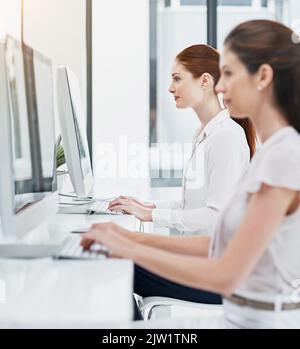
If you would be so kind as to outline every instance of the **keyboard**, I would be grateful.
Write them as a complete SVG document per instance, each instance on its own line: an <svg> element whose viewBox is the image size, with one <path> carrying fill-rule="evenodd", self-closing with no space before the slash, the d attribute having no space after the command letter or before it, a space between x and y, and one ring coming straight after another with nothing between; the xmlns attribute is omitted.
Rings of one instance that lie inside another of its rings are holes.
<svg viewBox="0 0 300 349"><path fill-rule="evenodd" d="M0 244L0 258L28 259L52 257L55 259L68 259L95 260L106 259L109 254L109 250L103 247L102 245L94 243L88 251L83 250L82 246L80 245L81 241L81 237L77 235L71 235L66 238L61 244L32 244L14 243Z"/></svg>
<svg viewBox="0 0 300 349"><path fill-rule="evenodd" d="M91 214L103 213L104 214L121 214L121 212L116 212L108 210L109 203L105 201L95 201L94 203L88 204L88 213Z"/></svg>
<svg viewBox="0 0 300 349"><path fill-rule="evenodd" d="M108 210L108 207L109 203L105 201L96 201L92 203L83 204L79 204L77 203L65 205L64 204L60 204L59 209L59 213L66 214L84 214L95 215L99 214L116 215L122 215L123 213L119 211L117 212Z"/></svg>
<svg viewBox="0 0 300 349"><path fill-rule="evenodd" d="M108 249L101 245L97 243L92 244L89 250L84 250L80 243L82 238L78 237L72 236L65 239L61 246L53 257L57 259L105 259L110 254Z"/></svg>

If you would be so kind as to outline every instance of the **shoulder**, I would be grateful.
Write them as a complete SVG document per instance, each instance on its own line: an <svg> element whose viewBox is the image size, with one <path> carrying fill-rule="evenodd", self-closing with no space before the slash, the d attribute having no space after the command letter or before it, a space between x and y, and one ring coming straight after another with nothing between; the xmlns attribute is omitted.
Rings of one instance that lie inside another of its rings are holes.
<svg viewBox="0 0 300 349"><path fill-rule="evenodd" d="M267 147L262 146L262 147L254 157L251 166L251 170L248 177L250 192L258 191L262 183L264 183L274 187L282 187L300 191L300 137L296 132L295 135L291 135L282 139L278 142Z"/></svg>
<svg viewBox="0 0 300 349"><path fill-rule="evenodd" d="M209 137L208 143L212 149L219 149L224 147L226 149L235 148L239 149L240 147L247 146L247 142L243 128L231 119L229 119L212 132Z"/></svg>
<svg viewBox="0 0 300 349"><path fill-rule="evenodd" d="M288 137L284 138L279 142L266 149L267 150L262 149L261 161L268 165L272 164L281 167L284 165L297 166L300 170L300 135L296 133Z"/></svg>

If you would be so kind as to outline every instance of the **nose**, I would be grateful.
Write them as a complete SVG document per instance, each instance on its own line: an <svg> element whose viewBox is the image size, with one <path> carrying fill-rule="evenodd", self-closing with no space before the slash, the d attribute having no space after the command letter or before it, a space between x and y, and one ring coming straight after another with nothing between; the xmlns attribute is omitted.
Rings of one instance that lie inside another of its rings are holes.
<svg viewBox="0 0 300 349"><path fill-rule="evenodd" d="M226 92L225 91L224 83L223 81L223 77L221 76L215 87L215 91L217 94L222 93Z"/></svg>
<svg viewBox="0 0 300 349"><path fill-rule="evenodd" d="M171 84L169 87L168 92L172 93L173 95L175 92L175 90L172 83Z"/></svg>

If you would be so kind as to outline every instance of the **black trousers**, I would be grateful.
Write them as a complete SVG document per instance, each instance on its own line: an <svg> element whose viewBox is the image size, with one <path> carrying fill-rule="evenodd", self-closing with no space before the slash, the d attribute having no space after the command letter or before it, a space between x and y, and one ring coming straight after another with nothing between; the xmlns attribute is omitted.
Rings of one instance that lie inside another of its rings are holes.
<svg viewBox="0 0 300 349"><path fill-rule="evenodd" d="M222 304L222 299L220 295L181 285L160 277L142 268L135 265L134 270L134 293L135 293L143 297L157 296L174 298L193 302L209 304ZM141 314L135 302L134 303L134 320L141 320L142 318Z"/></svg>

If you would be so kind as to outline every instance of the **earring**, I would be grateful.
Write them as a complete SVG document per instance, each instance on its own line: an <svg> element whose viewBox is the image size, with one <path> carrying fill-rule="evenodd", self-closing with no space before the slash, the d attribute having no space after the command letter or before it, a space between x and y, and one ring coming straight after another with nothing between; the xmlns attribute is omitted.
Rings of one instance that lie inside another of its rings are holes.
<svg viewBox="0 0 300 349"><path fill-rule="evenodd" d="M263 87L262 86L258 86L257 89L259 92L262 91Z"/></svg>

